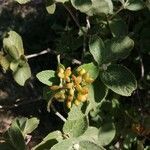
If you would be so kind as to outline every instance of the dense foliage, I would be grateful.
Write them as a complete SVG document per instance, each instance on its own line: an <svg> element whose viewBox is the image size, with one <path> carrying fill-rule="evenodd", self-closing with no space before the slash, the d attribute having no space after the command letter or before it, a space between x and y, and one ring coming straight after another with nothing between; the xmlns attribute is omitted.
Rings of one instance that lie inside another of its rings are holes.
<svg viewBox="0 0 150 150"><path fill-rule="evenodd" d="M54 125L59 124L57 129L52 127L50 131L44 133L41 138L32 145L35 133L45 129L42 126L42 119L38 113L32 114L25 112L24 116L15 115L15 117L6 131L1 133L0 144L0 150L24 150L28 149L37 150L101 150L108 149L112 150L116 149L120 150L125 149L150 150L150 88L150 72L149 68L150 42L150 1L136 0L7 0L0 3L0 17L1 23L0 27L1 45L0 57L1 73L16 89L15 94L28 88L29 95L31 88L34 95L27 103L32 103L31 107L34 108L35 103L41 102L41 106L46 103L42 109L39 105L36 110L48 109L46 114L53 113L63 122L58 123L58 120L53 120ZM13 102L7 102L2 97L0 100L0 109L5 112L9 110L13 111L20 106L26 108L26 100L18 103L16 99L21 99L16 96ZM1 77L0 85L4 87L5 81ZM8 88L1 87L0 92ZM44 123L48 126L48 121Z"/></svg>

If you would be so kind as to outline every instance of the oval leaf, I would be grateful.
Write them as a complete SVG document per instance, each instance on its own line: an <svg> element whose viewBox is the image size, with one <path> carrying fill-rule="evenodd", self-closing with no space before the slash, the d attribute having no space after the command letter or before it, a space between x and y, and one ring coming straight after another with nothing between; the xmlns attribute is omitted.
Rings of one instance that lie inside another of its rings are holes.
<svg viewBox="0 0 150 150"><path fill-rule="evenodd" d="M144 8L144 4L145 5L143 0L128 0L128 2L126 6L124 7L127 9L132 11L136 11L140 10Z"/></svg>
<svg viewBox="0 0 150 150"><path fill-rule="evenodd" d="M46 71L39 72L36 76L40 82L41 82L46 85L51 86L52 85L55 78L55 71L51 70L44 70Z"/></svg>
<svg viewBox="0 0 150 150"><path fill-rule="evenodd" d="M29 66L28 63L25 63L22 67L18 67L16 71L14 72L13 73L14 80L19 84L19 85L24 86L25 83L27 79L29 79L31 76L31 71Z"/></svg>
<svg viewBox="0 0 150 150"><path fill-rule="evenodd" d="M105 14L109 14L113 12L113 5L111 0L71 0L72 4L76 9L81 11L81 12L85 13L90 16L97 15Z"/></svg>
<svg viewBox="0 0 150 150"><path fill-rule="evenodd" d="M84 150L106 150L104 148L92 142L87 140L88 141L80 141L79 144L79 148L83 149Z"/></svg>
<svg viewBox="0 0 150 150"><path fill-rule="evenodd" d="M126 29L128 29L126 24L124 20L120 17L116 16L118 17L116 17L113 19L109 21L109 24L111 32L114 38L115 37L126 35L128 30Z"/></svg>
<svg viewBox="0 0 150 150"><path fill-rule="evenodd" d="M49 14L54 14L56 8L56 4L54 2L54 4L46 6L46 9Z"/></svg>
<svg viewBox="0 0 150 150"><path fill-rule="evenodd" d="M119 59L123 59L127 57L130 53L130 52L134 46L134 41L130 38L127 36L124 36L120 37L112 38L111 40L107 40L105 43L106 47L105 52L103 58L103 63L108 63Z"/></svg>
<svg viewBox="0 0 150 150"><path fill-rule="evenodd" d="M87 130L88 126L88 121L87 116L82 116L77 119L67 120L64 125L63 127L63 131L64 133L69 135L71 137L77 137L81 135Z"/></svg>
<svg viewBox="0 0 150 150"><path fill-rule="evenodd" d="M50 133L42 140L42 142L37 145L31 149L34 150L40 150L49 149L54 145L59 142L62 141L63 137L62 138L62 133L59 131L55 131Z"/></svg>
<svg viewBox="0 0 150 150"><path fill-rule="evenodd" d="M112 142L112 141L114 138L116 134L115 124L114 126L114 124L110 122L111 123L106 123L101 126L99 130L99 137L98 135L100 145L105 146Z"/></svg>
<svg viewBox="0 0 150 150"><path fill-rule="evenodd" d="M9 35L7 36L3 39L3 46L6 53L7 53L14 58L17 59L22 55L24 54L24 51L22 39L20 35L14 31L9 31L7 34Z"/></svg>
<svg viewBox="0 0 150 150"><path fill-rule="evenodd" d="M105 48L104 44L102 40L99 36L95 35L91 37L89 43L89 48L90 52L92 55L95 61L100 65L101 65L103 61L104 51L105 53Z"/></svg>
<svg viewBox="0 0 150 150"><path fill-rule="evenodd" d="M108 66L107 70L102 72L100 75L102 82L110 89L116 93L124 96L131 96L132 92L136 89L137 85L137 84L136 80L134 76L126 67L119 65L112 65Z"/></svg>

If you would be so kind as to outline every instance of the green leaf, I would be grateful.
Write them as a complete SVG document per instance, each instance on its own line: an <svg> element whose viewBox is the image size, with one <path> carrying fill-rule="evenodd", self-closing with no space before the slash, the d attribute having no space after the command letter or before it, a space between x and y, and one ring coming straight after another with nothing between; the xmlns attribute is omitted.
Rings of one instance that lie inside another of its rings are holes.
<svg viewBox="0 0 150 150"><path fill-rule="evenodd" d="M27 119L24 130L23 129L23 134L26 135L30 133L38 127L39 121L37 118L33 117L34 118Z"/></svg>
<svg viewBox="0 0 150 150"><path fill-rule="evenodd" d="M47 70L39 72L36 76L40 82L41 82L46 85L51 86L52 85L54 80L55 80L55 71L51 70Z"/></svg>
<svg viewBox="0 0 150 150"><path fill-rule="evenodd" d="M31 0L14 0L20 4L25 4L29 2L31 2Z"/></svg>
<svg viewBox="0 0 150 150"><path fill-rule="evenodd" d="M98 144L99 140L98 142L98 135L99 131L98 128L94 127L90 127L92 126L88 127L88 128L83 135L82 135L78 138L80 141L83 140L90 141L96 144Z"/></svg>
<svg viewBox="0 0 150 150"><path fill-rule="evenodd" d="M14 72L17 70L19 65L19 61L13 60L10 64L10 69Z"/></svg>
<svg viewBox="0 0 150 150"><path fill-rule="evenodd" d="M13 72L13 75L14 79L19 85L24 86L25 83L27 79L29 79L31 76L31 71L29 66L27 62L22 66L19 66L15 72Z"/></svg>
<svg viewBox="0 0 150 150"><path fill-rule="evenodd" d="M61 142L55 145L50 149L53 150L92 150L90 149L95 150L105 150L104 148L90 141L86 141L82 140L80 141L79 139L75 138L69 138L71 139L64 140Z"/></svg>
<svg viewBox="0 0 150 150"><path fill-rule="evenodd" d="M56 9L56 4L54 3L51 5L46 6L46 9L49 14L54 14L54 13Z"/></svg>
<svg viewBox="0 0 150 150"><path fill-rule="evenodd" d="M119 59L123 59L127 57L134 46L134 41L130 38L127 36L123 36L119 37L113 38L111 40L107 40L105 43L106 47L105 52L103 58L104 56L103 60L105 64L106 63L114 61Z"/></svg>
<svg viewBox="0 0 150 150"><path fill-rule="evenodd" d="M82 109L83 105L81 103L79 106L73 105L71 108L70 113L69 111L67 120L74 120L79 119L79 118L84 116L85 114L84 110Z"/></svg>
<svg viewBox="0 0 150 150"><path fill-rule="evenodd" d="M137 88L137 84L136 80L134 76L126 67L119 65L111 65L109 66L108 66L107 70L102 72L100 75L102 82L109 88L116 93L124 96L131 96L132 92Z"/></svg>
<svg viewBox="0 0 150 150"><path fill-rule="evenodd" d="M71 0L71 2L73 6L74 7L78 10L79 10L84 13L86 13L91 9L92 5L92 1L90 0Z"/></svg>
<svg viewBox="0 0 150 150"><path fill-rule="evenodd" d="M22 55L24 55L24 51L22 39L20 35L14 31L9 31L7 34L9 35L4 37L6 38L3 39L3 47L6 53L8 53L12 58L17 59Z"/></svg>
<svg viewBox="0 0 150 150"><path fill-rule="evenodd" d="M92 36L89 43L89 48L90 52L92 55L95 61L100 65L102 65L104 63L108 63L116 60L125 58L127 57L134 46L134 41L127 36L125 36L113 38L110 40L105 41L105 45L102 40L102 39L95 35L96 36Z"/></svg>
<svg viewBox="0 0 150 150"><path fill-rule="evenodd" d="M71 0L72 4L76 9L81 11L81 12L85 13L90 16L97 15L105 14L109 14L113 12L113 5L111 0L98 0L100 1L96 0Z"/></svg>
<svg viewBox="0 0 150 150"><path fill-rule="evenodd" d="M115 18L109 21L109 26L112 33L113 37L116 37L126 35L128 30L127 31L127 26L123 19L122 19L119 17L115 17Z"/></svg>
<svg viewBox="0 0 150 150"><path fill-rule="evenodd" d="M95 61L100 65L101 65L103 61L103 57L105 50L105 46L102 40L99 36L95 35L91 37L89 43L89 48L90 52L92 55Z"/></svg>
<svg viewBox="0 0 150 150"><path fill-rule="evenodd" d="M24 139L20 129L16 126L14 125L12 125L5 134L4 137L5 137L7 142L11 144L14 148L16 150L26 150L26 147Z"/></svg>
<svg viewBox="0 0 150 150"><path fill-rule="evenodd" d="M63 131L64 133L69 135L71 137L77 137L81 135L85 132L88 127L88 119L86 115L84 114L83 109L83 105L79 105L78 107L75 105L73 105L69 113L68 112L68 117L66 122L65 123L63 127Z"/></svg>
<svg viewBox="0 0 150 150"><path fill-rule="evenodd" d="M103 83L100 79L100 77L98 77L93 84L89 86L89 90L88 99L89 104L86 111L86 114L88 114L90 110L94 109L99 103L100 105L100 103L106 96L108 92L108 89Z"/></svg>
<svg viewBox="0 0 150 150"><path fill-rule="evenodd" d="M21 117L23 118L16 118L13 122L12 124L20 128L20 130L21 130L24 137L28 134L29 134L38 127L39 121L38 119L34 117L29 119L25 117Z"/></svg>
<svg viewBox="0 0 150 150"><path fill-rule="evenodd" d="M99 137L98 135L100 145L105 146L111 143L114 138L116 134L116 132L115 125L111 122L107 123L106 123L101 126L99 130Z"/></svg>
<svg viewBox="0 0 150 150"><path fill-rule="evenodd" d="M77 137L81 135L87 130L88 126L88 120L87 116L83 115L85 116L79 116L79 118L75 119L73 119L73 118L66 121L63 127L63 132L71 137Z"/></svg>
<svg viewBox="0 0 150 150"><path fill-rule="evenodd" d="M74 150L74 146L77 142L78 143L77 139L73 138L68 138L70 139L62 140L64 141L60 142L59 143L54 145L51 149L52 150Z"/></svg>
<svg viewBox="0 0 150 150"><path fill-rule="evenodd" d="M56 2L59 2L64 3L70 1L68 0L56 0Z"/></svg>
<svg viewBox="0 0 150 150"><path fill-rule="evenodd" d="M62 133L59 131L55 131L50 133L42 140L42 142L37 145L31 149L34 150L40 150L49 149L54 145L57 143L62 141L63 137L62 138Z"/></svg>
<svg viewBox="0 0 150 150"><path fill-rule="evenodd" d="M92 7L90 11L92 11L90 13L94 14L92 15L96 15L107 14L105 15L109 14L112 14L113 12L113 4L111 0L92 0Z"/></svg>
<svg viewBox="0 0 150 150"><path fill-rule="evenodd" d="M93 64L95 63L87 63L89 64L84 64L77 68L83 68L89 73L90 77L91 77L95 80L98 76L99 74L99 70L97 66L95 65Z"/></svg>
<svg viewBox="0 0 150 150"><path fill-rule="evenodd" d="M86 140L87 141L81 141L79 142L79 146L81 149L82 150L106 150L104 148L90 141Z"/></svg>
<svg viewBox="0 0 150 150"><path fill-rule="evenodd" d="M3 70L6 71L9 69L10 63L9 59L8 59L6 55L4 58L4 56L0 54L0 66L2 66Z"/></svg>
<svg viewBox="0 0 150 150"><path fill-rule="evenodd" d="M128 0L128 2L125 6L125 10L126 9L133 11L137 11L140 10L144 8L144 1L142 0Z"/></svg>

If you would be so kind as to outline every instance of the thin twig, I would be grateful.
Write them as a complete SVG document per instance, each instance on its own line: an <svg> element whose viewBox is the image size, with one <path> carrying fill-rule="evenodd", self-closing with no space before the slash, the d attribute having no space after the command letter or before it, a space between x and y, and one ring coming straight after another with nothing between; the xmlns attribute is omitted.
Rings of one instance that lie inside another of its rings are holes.
<svg viewBox="0 0 150 150"><path fill-rule="evenodd" d="M41 52L28 55L24 56L27 58L25 59L30 59L43 55L48 53L56 55L61 55L61 57L68 60L72 62L72 64L74 64L81 65L82 63L82 62L76 59L72 58L69 56L65 54L62 54L49 48L48 48L45 50L41 51Z"/></svg>
<svg viewBox="0 0 150 150"><path fill-rule="evenodd" d="M63 122L66 122L66 118L59 113L56 109L54 105L51 103L51 108L54 112L56 116L57 115Z"/></svg>
<svg viewBox="0 0 150 150"><path fill-rule="evenodd" d="M85 32L80 25L78 20L74 15L67 5L63 4L63 5L65 8L69 13L76 24L79 29L85 34Z"/></svg>
<svg viewBox="0 0 150 150"><path fill-rule="evenodd" d="M141 79L145 78L144 77L144 75L145 73L143 60L141 55L140 54L140 58L141 70Z"/></svg>
<svg viewBox="0 0 150 150"><path fill-rule="evenodd" d="M109 17L108 16L108 20L110 20L114 18L118 13L124 9L124 7L122 5L114 14Z"/></svg>
<svg viewBox="0 0 150 150"><path fill-rule="evenodd" d="M48 53L52 53L52 50L50 48L46 48L48 49L42 51L38 53L36 53L29 55L26 56L26 59L34 58L35 57L43 55Z"/></svg>
<svg viewBox="0 0 150 150"><path fill-rule="evenodd" d="M89 16L86 16L86 32L82 33L84 34L83 37L84 35L83 40L83 47L82 60L83 61L85 53L86 53L86 49L87 45L86 43L87 37L87 33L88 31L91 27L89 19Z"/></svg>
<svg viewBox="0 0 150 150"><path fill-rule="evenodd" d="M16 108L20 106L29 104L35 102L41 101L43 99L40 98L38 98L34 100L29 101L31 100L27 101L23 101L19 103L16 103L10 106L6 106L0 105L0 110L9 109L11 109Z"/></svg>
<svg viewBox="0 0 150 150"><path fill-rule="evenodd" d="M92 28L91 27L89 19L89 16L86 16L86 24L87 22L86 28L88 29Z"/></svg>
<svg viewBox="0 0 150 150"><path fill-rule="evenodd" d="M67 7L64 3L63 5L65 8L69 13L74 21L78 27L78 28L82 28L81 27L78 20L77 19L72 12L68 7L68 5Z"/></svg>

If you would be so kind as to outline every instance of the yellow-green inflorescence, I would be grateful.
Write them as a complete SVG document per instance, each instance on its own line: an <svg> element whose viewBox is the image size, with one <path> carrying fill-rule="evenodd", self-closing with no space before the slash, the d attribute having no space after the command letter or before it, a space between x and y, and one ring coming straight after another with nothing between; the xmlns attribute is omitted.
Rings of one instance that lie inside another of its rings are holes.
<svg viewBox="0 0 150 150"><path fill-rule="evenodd" d="M76 71L76 75L71 71L71 67L66 68L59 66L57 70L57 75L60 79L61 83L60 85L54 85L49 88L54 91L55 91L54 98L59 101L66 102L67 107L70 109L73 103L78 106L81 102L85 102L87 99L89 91L88 89L88 85L92 83L94 81L90 76L88 72L84 69L82 68L78 68Z"/></svg>

